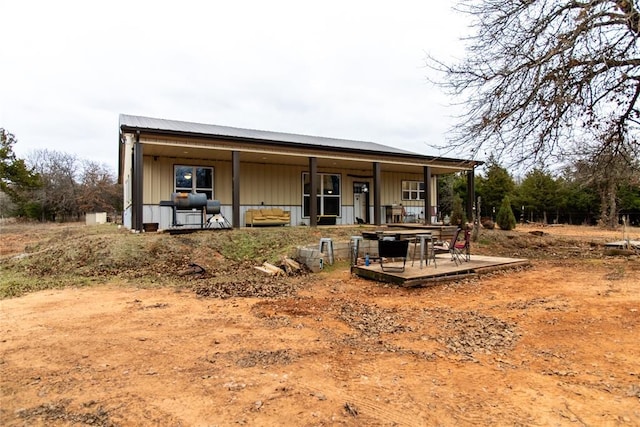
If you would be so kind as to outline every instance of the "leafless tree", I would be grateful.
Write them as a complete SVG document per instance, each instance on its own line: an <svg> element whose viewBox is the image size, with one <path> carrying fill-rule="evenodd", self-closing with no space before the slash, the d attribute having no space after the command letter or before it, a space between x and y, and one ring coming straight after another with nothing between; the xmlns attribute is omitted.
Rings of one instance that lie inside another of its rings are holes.
<svg viewBox="0 0 640 427"><path fill-rule="evenodd" d="M427 60L428 66L443 73L444 78L437 82L458 98L465 112L452 133L451 149L494 154L504 163L519 163L526 166L576 155L595 160L610 156L628 163L638 156L638 131L640 123L638 100L640 93L640 55L638 51L640 28L639 0L461 0L457 9L473 17L473 27L477 32L466 40L468 54L460 63L451 65L432 57Z"/></svg>
<svg viewBox="0 0 640 427"><path fill-rule="evenodd" d="M43 219L58 220L64 221L71 219L77 219L79 215L77 200L79 193L79 187L77 183L77 176L79 172L79 165L77 156L70 154L53 150L42 149L32 152L28 158L28 164L41 176L42 186L35 196L36 200L42 205Z"/></svg>
<svg viewBox="0 0 640 427"><path fill-rule="evenodd" d="M78 207L83 213L92 212L115 212L121 209L122 201L122 193L120 188L116 183L117 180L110 168L106 165L94 161L86 160L82 162L82 171L80 175L80 185L81 191L78 200Z"/></svg>
<svg viewBox="0 0 640 427"><path fill-rule="evenodd" d="M34 201L40 204L43 217L40 219L63 221L80 219L82 215L91 212L105 211L109 213L114 213L121 210L122 202L121 190L113 173L108 166L89 160L79 159L76 155L47 149L32 152L28 159L29 165L37 171L41 180L42 187L34 193Z"/></svg>
<svg viewBox="0 0 640 427"><path fill-rule="evenodd" d="M575 170L574 175L583 184L595 188L601 201L600 206L599 221L600 225L611 227L616 227L618 224L618 187L623 183L634 185L640 185L640 161L637 160L629 165L625 159L626 156L614 155L611 148L600 151L597 155L597 157L582 161L578 161L574 163Z"/></svg>

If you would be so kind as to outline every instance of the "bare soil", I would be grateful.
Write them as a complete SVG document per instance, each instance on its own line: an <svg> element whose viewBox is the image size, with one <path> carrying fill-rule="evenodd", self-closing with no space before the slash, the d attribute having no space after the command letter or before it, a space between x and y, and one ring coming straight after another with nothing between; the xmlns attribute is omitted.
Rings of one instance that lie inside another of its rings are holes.
<svg viewBox="0 0 640 427"><path fill-rule="evenodd" d="M164 426L289 425L303 426L538 425L640 425L640 260L637 255L605 256L601 243L620 239L622 234L589 227L517 228L523 238L513 245L480 242L472 251L518 256L534 256L531 268L499 272L467 280L419 288L400 288L350 276L346 263L314 275L287 279L281 294L218 294L192 277L186 286L138 287L119 279L88 287L47 290L0 301L0 424L7 426L53 426L80 425L119 426L158 425ZM38 232L2 233L2 254L18 253L38 239ZM631 240L640 240L640 229L631 229ZM528 234L542 229L544 237Z"/></svg>

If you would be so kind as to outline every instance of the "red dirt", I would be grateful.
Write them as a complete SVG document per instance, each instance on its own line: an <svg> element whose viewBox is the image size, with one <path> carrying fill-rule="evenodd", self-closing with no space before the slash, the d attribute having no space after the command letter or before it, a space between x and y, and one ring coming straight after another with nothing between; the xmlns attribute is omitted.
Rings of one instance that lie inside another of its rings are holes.
<svg viewBox="0 0 640 427"><path fill-rule="evenodd" d="M344 425L640 425L640 260L632 256L534 260L530 269L501 272L471 280L413 289L398 288L353 277L344 268L318 274L295 297L202 299L189 290L139 289L113 282L81 289L48 290L0 302L0 424L9 426L36 425L292 425L311 426ZM548 227L544 232L593 239L579 227ZM620 233L608 235L600 229L586 229L600 238L618 240ZM631 238L640 241L637 228Z"/></svg>

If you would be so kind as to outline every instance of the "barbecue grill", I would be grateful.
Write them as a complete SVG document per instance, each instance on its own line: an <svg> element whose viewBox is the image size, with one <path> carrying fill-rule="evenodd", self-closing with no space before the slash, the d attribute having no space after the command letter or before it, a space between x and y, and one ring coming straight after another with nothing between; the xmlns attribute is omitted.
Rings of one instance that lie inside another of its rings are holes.
<svg viewBox="0 0 640 427"><path fill-rule="evenodd" d="M199 217L200 228L231 228L231 223L221 214L221 205L219 200L207 200L207 195L203 193L197 193L173 192L170 201L161 201L160 206L167 206L172 208L172 227L182 227L188 225L196 225L194 224L182 224L178 222L178 211L195 211Z"/></svg>

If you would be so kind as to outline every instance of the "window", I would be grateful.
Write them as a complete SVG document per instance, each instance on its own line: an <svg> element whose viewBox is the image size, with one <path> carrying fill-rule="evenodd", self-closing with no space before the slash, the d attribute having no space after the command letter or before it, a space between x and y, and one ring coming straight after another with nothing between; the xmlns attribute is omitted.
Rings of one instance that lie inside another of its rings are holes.
<svg viewBox="0 0 640 427"><path fill-rule="evenodd" d="M213 168L211 167L183 166L179 165L174 166L175 188L175 192L190 192L203 193L207 195L207 199L212 200L213 198Z"/></svg>
<svg viewBox="0 0 640 427"><path fill-rule="evenodd" d="M318 174L319 182L316 201L317 205L317 211L318 215L333 215L340 216L341 208L341 176L338 174L323 174ZM310 189L310 177L309 173L303 173L303 217L309 217Z"/></svg>
<svg viewBox="0 0 640 427"><path fill-rule="evenodd" d="M419 181L402 181L402 200L424 200L425 196L424 183Z"/></svg>

